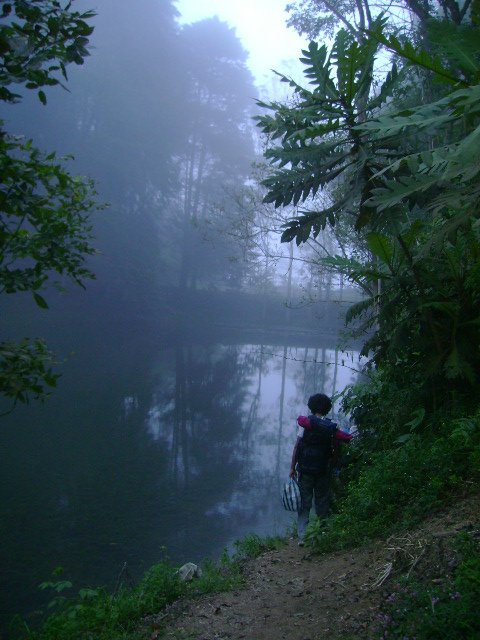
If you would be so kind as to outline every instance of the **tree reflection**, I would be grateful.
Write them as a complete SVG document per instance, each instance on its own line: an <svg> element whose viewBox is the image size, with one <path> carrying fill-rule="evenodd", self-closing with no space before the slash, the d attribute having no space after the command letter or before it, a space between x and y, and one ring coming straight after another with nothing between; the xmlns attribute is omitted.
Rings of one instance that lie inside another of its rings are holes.
<svg viewBox="0 0 480 640"><path fill-rule="evenodd" d="M314 361L323 348L256 345L193 344L185 341L167 346L128 340L113 331L90 351L82 347L66 369L64 381L55 397L43 407L30 407L5 424L1 433L3 448L1 495L5 533L2 548L4 594L12 594L6 609L27 611L36 607L36 585L61 563L76 586L113 584L125 560L134 577L161 558L163 545L174 562L197 561L206 555L213 556L246 533L283 533L292 518L281 507L278 487L286 480L296 429L296 416L304 410L304 402L323 376L326 394L344 387L353 377L331 345L325 345L325 371Z"/></svg>
<svg viewBox="0 0 480 640"><path fill-rule="evenodd" d="M215 519L215 536L221 537L229 526L219 505L228 501L239 479L244 458L243 413L247 392L247 382L242 368L238 364L239 348L231 346L227 347L218 345L199 347L177 345L174 349L173 361L174 372L168 385L163 380L150 413L150 432L168 444L167 463L170 470L169 491L178 509L170 524L174 528L176 539L174 545L179 546L183 541L198 539L191 546L194 554L196 549L205 548L204 541L210 537L211 518ZM206 538L199 545L198 538L202 536Z"/></svg>

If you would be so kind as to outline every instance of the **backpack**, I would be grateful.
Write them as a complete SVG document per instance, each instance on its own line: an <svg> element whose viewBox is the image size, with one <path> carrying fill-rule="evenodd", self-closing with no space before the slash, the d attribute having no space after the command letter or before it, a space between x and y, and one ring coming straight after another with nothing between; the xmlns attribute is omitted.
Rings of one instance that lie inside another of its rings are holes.
<svg viewBox="0 0 480 640"><path fill-rule="evenodd" d="M330 464L334 451L334 439L337 425L328 419L315 416L309 416L311 427L310 429L305 429L297 451L297 460L299 472L309 475L322 475L328 472Z"/></svg>

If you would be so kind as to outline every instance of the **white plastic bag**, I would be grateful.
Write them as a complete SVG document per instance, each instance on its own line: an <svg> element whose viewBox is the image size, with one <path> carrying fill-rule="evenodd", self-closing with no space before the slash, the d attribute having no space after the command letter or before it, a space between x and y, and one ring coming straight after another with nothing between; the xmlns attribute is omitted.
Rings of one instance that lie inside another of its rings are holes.
<svg viewBox="0 0 480 640"><path fill-rule="evenodd" d="M299 510L301 501L299 488L298 484L296 480L291 477L285 484L282 491L282 501L284 508L288 511L292 511L296 512Z"/></svg>

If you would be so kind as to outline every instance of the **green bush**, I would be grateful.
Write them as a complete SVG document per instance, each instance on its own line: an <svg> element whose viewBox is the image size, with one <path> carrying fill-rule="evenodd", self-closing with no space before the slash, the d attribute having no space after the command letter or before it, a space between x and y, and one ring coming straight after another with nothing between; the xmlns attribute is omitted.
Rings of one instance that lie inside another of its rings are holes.
<svg viewBox="0 0 480 640"><path fill-rule="evenodd" d="M456 419L419 434L413 433L404 443L388 450L375 453L368 458L360 458L357 462L357 470L346 488L345 495L336 505L334 515L327 522L318 520L311 524L307 533L307 540L318 552L360 544L375 537L388 535L397 529L411 527L430 511L443 505L451 497L467 487L465 481L479 476L480 469L480 427L478 417L474 419Z"/></svg>
<svg viewBox="0 0 480 640"><path fill-rule="evenodd" d="M92 638L96 640L119 640L126 637L131 638L142 617L146 615L156 613L175 600L188 592L189 585L179 580L175 568L165 561L152 567L145 575L139 584L131 589L123 589L115 594L109 594L104 589L91 590L81 589L75 598L64 598L60 601L56 597L52 603L59 609L48 617L39 631L27 632L26 637L36 640L82 640Z"/></svg>
<svg viewBox="0 0 480 640"><path fill-rule="evenodd" d="M207 559L202 565L202 575L187 583L179 579L176 567L165 561L151 567L146 573L138 585L130 589L123 589L113 595L102 589L80 589L76 597L63 596L73 585L66 580L47 581L41 585L41 589L51 589L55 595L48 608L52 611L45 621L40 630L31 630L20 620L16 636L25 640L132 640L143 638L146 625L142 625L142 618L160 613L166 606L183 596L194 597L208 593L231 590L243 586L242 564L246 559L257 556L266 551L279 548L286 543L279 538L262 538L256 535L250 535L235 543L236 551L232 558L225 550L219 564Z"/></svg>

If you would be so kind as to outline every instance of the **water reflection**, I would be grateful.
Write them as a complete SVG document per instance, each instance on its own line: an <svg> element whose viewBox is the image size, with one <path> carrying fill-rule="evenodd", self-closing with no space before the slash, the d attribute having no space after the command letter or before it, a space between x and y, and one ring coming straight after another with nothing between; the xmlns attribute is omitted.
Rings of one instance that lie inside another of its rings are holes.
<svg viewBox="0 0 480 640"><path fill-rule="evenodd" d="M2 425L1 440L0 490L3 543L0 552L3 569L0 587L5 596L4 615L34 610L40 602L36 586L61 564L78 589L84 585L113 585L125 561L134 578L162 557L163 545L175 563L215 555L249 532L264 534L283 533L293 517L281 508L280 485L285 481L296 431L296 416L306 411L307 396L320 390L332 396L356 378L345 355L327 346L320 348L256 345L188 344L168 347L119 349L118 344L104 345L101 359L98 350L84 350L66 369L60 388L45 406L24 407Z"/></svg>
<svg viewBox="0 0 480 640"><path fill-rule="evenodd" d="M292 447L296 436L296 416L305 411L308 395L320 390L332 396L356 379L355 367L345 366L345 358L355 359L356 354L341 354L336 350L249 345L235 346L212 345L207 347L176 347L174 355L174 368L158 382L146 422L147 431L153 440L162 443L168 456L169 490L179 507L176 529L182 539L190 540L188 552L193 553L206 547L209 554L217 552L249 531L264 534L282 533L292 521L291 515L281 510L278 498L281 486L287 477ZM174 551L181 551L178 536L173 542ZM341 422L347 419L337 412L334 417ZM183 506L191 502L190 511L187 515ZM202 537L204 529L209 532L205 541Z"/></svg>

